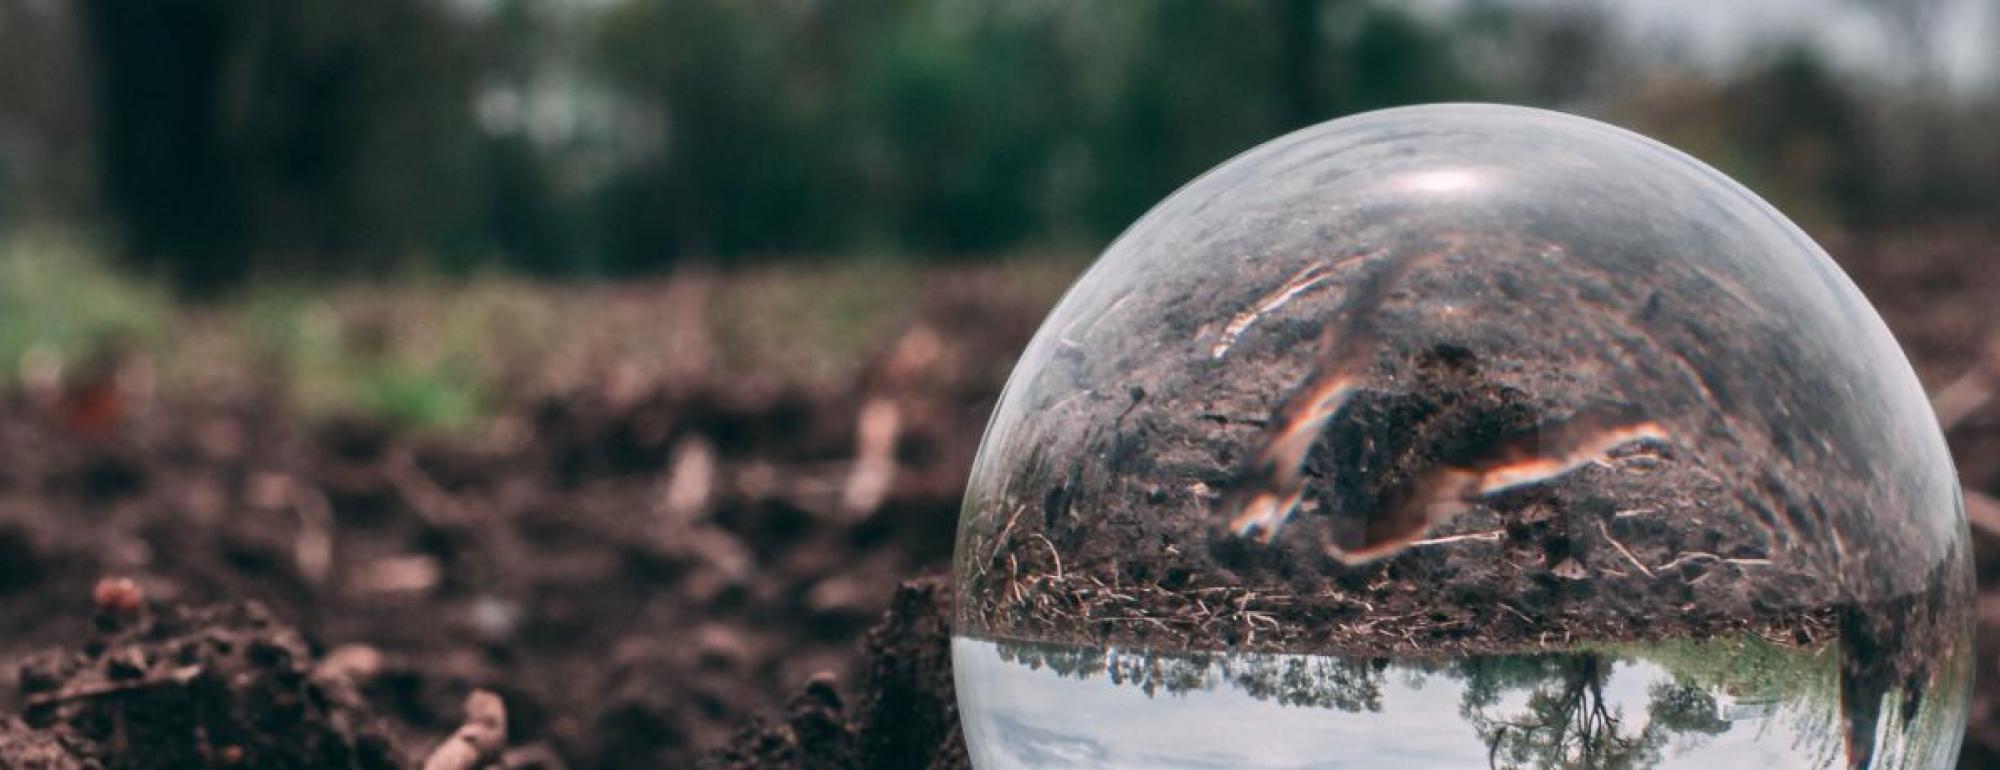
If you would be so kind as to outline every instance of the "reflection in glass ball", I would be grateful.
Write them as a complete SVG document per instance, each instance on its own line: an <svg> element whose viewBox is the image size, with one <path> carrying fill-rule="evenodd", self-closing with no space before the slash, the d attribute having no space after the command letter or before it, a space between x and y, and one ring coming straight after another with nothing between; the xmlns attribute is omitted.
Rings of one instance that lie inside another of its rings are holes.
<svg viewBox="0 0 2000 770"><path fill-rule="evenodd" d="M1757 197L1694 159L1621 129L1555 113L1499 106L1447 105L1381 111L1308 128L1246 152L1186 186L1133 225L1059 303L1020 361L983 440L957 538L955 664L969 747L977 767L1731 767L1944 768L1953 765L1969 695L1970 557L1955 472L1922 390L1896 343L1856 288L1808 237Z"/></svg>

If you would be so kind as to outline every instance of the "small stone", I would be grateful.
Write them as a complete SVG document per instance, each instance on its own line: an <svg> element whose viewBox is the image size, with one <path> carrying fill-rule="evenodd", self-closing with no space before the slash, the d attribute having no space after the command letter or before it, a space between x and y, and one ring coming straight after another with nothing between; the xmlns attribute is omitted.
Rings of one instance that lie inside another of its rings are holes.
<svg viewBox="0 0 2000 770"><path fill-rule="evenodd" d="M146 599L144 590L133 580L125 577L108 577L99 581L93 589L92 598L95 609L101 614L128 618L137 614L144 608Z"/></svg>
<svg viewBox="0 0 2000 770"><path fill-rule="evenodd" d="M106 676L113 680L132 680L144 677L149 667L144 656L138 649L127 649L110 657L105 664Z"/></svg>

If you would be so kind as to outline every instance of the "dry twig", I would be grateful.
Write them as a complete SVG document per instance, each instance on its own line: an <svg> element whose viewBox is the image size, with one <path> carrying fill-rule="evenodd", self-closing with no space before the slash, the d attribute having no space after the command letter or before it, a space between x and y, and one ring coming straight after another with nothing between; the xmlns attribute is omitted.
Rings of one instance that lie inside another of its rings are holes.
<svg viewBox="0 0 2000 770"><path fill-rule="evenodd" d="M895 401L886 397L875 397L864 404L857 419L856 461L842 491L842 510L852 516L866 515L877 509L886 498L893 485L897 468L895 450L902 423L901 413Z"/></svg>
<svg viewBox="0 0 2000 770"><path fill-rule="evenodd" d="M1948 431L1993 400L2000 385L2000 334L1995 334L1985 348L1984 353L1972 367L1958 378L1939 389L1932 397L1932 406L1942 429Z"/></svg>
<svg viewBox="0 0 2000 770"><path fill-rule="evenodd" d="M323 586L331 574L334 566L335 528L331 505L324 493L317 488L295 487L291 490L292 501L300 526L293 550L294 561L301 575L315 587Z"/></svg>
<svg viewBox="0 0 2000 770"><path fill-rule="evenodd" d="M499 758L506 745L506 719L504 702L497 694L483 690L475 690L468 698L466 704L466 721L457 731L432 753L423 766L423 770L473 770L490 765Z"/></svg>
<svg viewBox="0 0 2000 770"><path fill-rule="evenodd" d="M1968 522L1972 527L1992 535L2000 536L2000 500L1977 490L1965 489L1963 494Z"/></svg>
<svg viewBox="0 0 2000 770"><path fill-rule="evenodd" d="M80 700L88 700L125 692L172 686L185 686L201 676L205 669L199 666L183 666L158 675L136 680L104 682L73 686L57 692L33 696L25 699L28 706L44 706Z"/></svg>
<svg viewBox="0 0 2000 770"><path fill-rule="evenodd" d="M1634 555L1623 543L1613 536L1604 522L1598 521L1599 527L1607 541L1624 557L1649 578L1655 577L1653 570L1649 568Z"/></svg>
<svg viewBox="0 0 2000 770"><path fill-rule="evenodd" d="M718 468L716 451L709 442L698 435L690 435L677 442L672 449L670 468L660 504L664 532L678 532L691 524L707 509L714 495Z"/></svg>
<svg viewBox="0 0 2000 770"><path fill-rule="evenodd" d="M1505 535L1505 531L1496 530L1492 531L1479 532L1431 538L1414 541L1409 544L1410 548L1441 545L1458 542L1478 540L1497 541Z"/></svg>

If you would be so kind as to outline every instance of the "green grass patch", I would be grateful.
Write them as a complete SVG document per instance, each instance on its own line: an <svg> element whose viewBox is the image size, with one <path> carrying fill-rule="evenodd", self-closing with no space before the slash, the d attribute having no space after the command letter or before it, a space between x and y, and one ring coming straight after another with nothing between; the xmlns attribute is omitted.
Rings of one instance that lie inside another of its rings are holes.
<svg viewBox="0 0 2000 770"><path fill-rule="evenodd" d="M102 259L87 245L48 236L19 235L0 247L0 386L17 382L25 357L72 363L109 348L150 356L161 390L230 395L275 389L308 421L351 415L382 420L405 428L453 430L477 425L504 404L524 396L604 386L620 377L648 378L691 370L720 384L750 380L816 387L851 383L924 314L948 318L953 309L931 291L955 271L979 272L980 301L1045 308L1084 266L1079 254L1064 252L1024 254L1001 265L966 268L901 259L811 260L615 283L548 283L504 274L457 279L418 276L390 282L324 285L270 282L253 285L231 298L205 305L182 305L163 283L134 277ZM993 361L998 379L1008 361Z"/></svg>
<svg viewBox="0 0 2000 770"><path fill-rule="evenodd" d="M168 291L160 284L131 277L108 267L86 246L45 233L22 232L0 243L0 369L0 381L11 383L18 379L24 359L33 356L53 357L56 362L71 362L111 344L153 349L168 344L176 309Z"/></svg>

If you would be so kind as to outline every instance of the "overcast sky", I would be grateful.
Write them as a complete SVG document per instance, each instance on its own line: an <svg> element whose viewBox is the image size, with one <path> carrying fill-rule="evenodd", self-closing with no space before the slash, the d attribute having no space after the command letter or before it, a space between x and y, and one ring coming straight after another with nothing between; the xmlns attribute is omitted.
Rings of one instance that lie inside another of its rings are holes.
<svg viewBox="0 0 2000 770"><path fill-rule="evenodd" d="M1962 90L2000 87L2000 0L1516 0L1502 5L1561 7L1568 5L1600 5L1610 8L1623 34L1656 50L1680 50L1694 64L1721 70L1782 40L1804 40L1821 47L1836 63L1855 70L1894 71L1910 64L1911 46L1887 21L1895 12L1882 10L1893 6L1930 8L1930 65L1945 85ZM1468 4L1472 0L1419 0L1419 6L1435 13L1449 13Z"/></svg>

